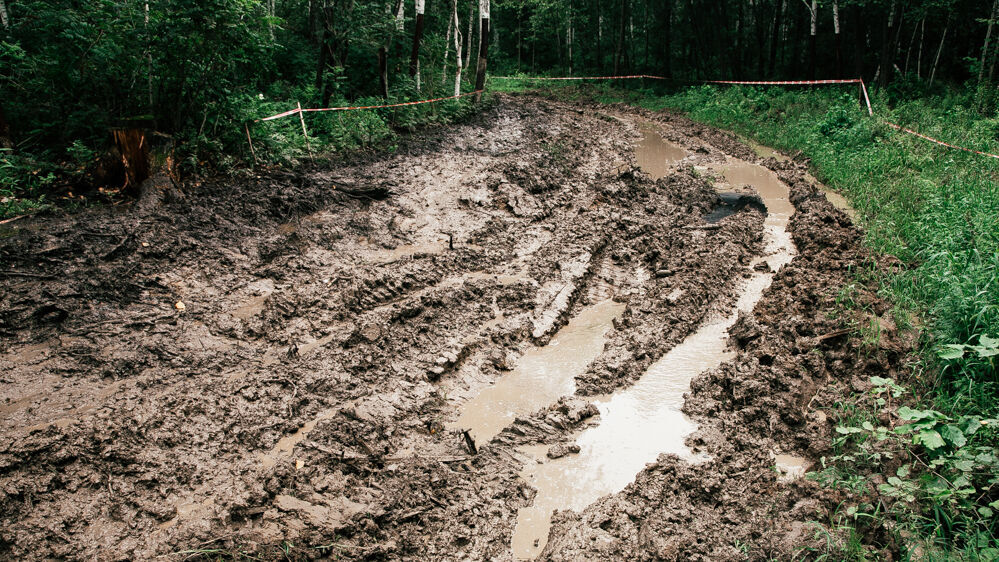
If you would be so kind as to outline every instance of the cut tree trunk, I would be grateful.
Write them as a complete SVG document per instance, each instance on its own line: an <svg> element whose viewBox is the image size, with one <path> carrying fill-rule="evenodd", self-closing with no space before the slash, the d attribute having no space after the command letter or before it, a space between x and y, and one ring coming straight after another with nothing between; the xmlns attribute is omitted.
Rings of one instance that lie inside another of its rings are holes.
<svg viewBox="0 0 999 562"><path fill-rule="evenodd" d="M178 189L174 153L174 142L172 137L161 133L151 132L142 128L126 127L112 130L114 142L124 168L125 190L138 198L134 208L137 213L144 215L153 211L165 201L170 202L182 199L184 194Z"/></svg>

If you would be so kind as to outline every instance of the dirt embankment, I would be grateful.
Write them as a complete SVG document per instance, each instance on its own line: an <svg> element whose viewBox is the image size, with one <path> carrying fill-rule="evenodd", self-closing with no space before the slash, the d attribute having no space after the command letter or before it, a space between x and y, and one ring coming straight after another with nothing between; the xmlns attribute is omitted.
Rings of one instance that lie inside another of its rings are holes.
<svg viewBox="0 0 999 562"><path fill-rule="evenodd" d="M446 428L463 400L501 376L525 349L543 343L582 307L611 297L627 305L603 352L578 381L581 394L609 391L627 385L727 300L750 258L761 251L762 216L749 209L704 230L702 217L718 200L710 185L688 168L655 183L634 168L631 146L637 130L594 107L580 108L532 98L508 100L466 124L405 139L394 154L361 154L301 172L279 172L187 186L188 196L139 219L127 209L97 209L66 218L42 218L0 227L0 397L0 558L120 559L223 552L304 558L415 559L507 558L516 510L529 504L533 492L518 475L524 459L515 446L559 441L593 418L584 401L568 400L520 420L489 443L473 444ZM796 188L795 240L802 255L782 273L754 317L739 322L740 358L697 380L687 408L703 425L695 440L714 460L694 468L666 457L639 475L637 483L575 516L561 515L546 555L568 557L736 555L731 539L742 536L786 554L796 527L823 492L805 483L780 484L768 473L770 449L820 455L831 421L818 415L836 396L888 362L860 358L846 338L807 342L843 324L825 317L850 265L863 259L850 223L803 186ZM732 138L673 119L709 155L733 151ZM800 500L805 506L779 517L774 511ZM784 164L789 181L800 182L800 169Z"/></svg>

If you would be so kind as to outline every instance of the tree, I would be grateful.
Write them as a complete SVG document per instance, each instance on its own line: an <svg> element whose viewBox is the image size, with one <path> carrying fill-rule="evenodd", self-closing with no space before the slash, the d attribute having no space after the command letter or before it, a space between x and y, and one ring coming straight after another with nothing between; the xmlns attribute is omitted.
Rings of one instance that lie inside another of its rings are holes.
<svg viewBox="0 0 999 562"><path fill-rule="evenodd" d="M415 0L416 16L412 50L409 67L409 73L411 77L416 77L419 84L418 71L419 73L419 60L420 44L424 29L425 0Z"/></svg>
<svg viewBox="0 0 999 562"><path fill-rule="evenodd" d="M474 97L477 103L481 98L481 92L485 86L485 81L487 62L488 47L489 43L488 39L490 26L490 0L479 0L480 22L479 56L476 70L475 89L479 93Z"/></svg>

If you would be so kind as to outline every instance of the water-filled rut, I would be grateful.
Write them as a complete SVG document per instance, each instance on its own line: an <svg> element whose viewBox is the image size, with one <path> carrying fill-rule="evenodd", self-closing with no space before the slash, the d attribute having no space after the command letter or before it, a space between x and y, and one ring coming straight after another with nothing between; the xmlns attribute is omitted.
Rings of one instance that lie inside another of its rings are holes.
<svg viewBox="0 0 999 562"><path fill-rule="evenodd" d="M751 311L773 279L774 273L792 260L796 250L786 230L793 208L788 199L788 188L769 169L728 156L724 163L712 163L700 169L720 175L718 189L748 186L759 195L768 210L764 225L765 251L746 266L746 278L737 285L735 304L728 310L710 317L682 342L656 361L634 385L594 401L600 412L599 424L584 430L575 438L580 453L547 460L543 447L525 447L520 450L530 458L521 475L538 491L531 505L519 510L511 550L516 559L533 559L545 548L553 510L581 510L602 496L622 490L645 465L664 453L675 454L693 463L699 460L683 442L697 427L681 410L692 379L702 372L717 367L733 356L727 348L728 330L735 322L740 312ZM471 425L480 437L491 437L511 421L513 411L532 411L575 389L566 377L583 370L600 353L610 314L600 315L592 306L573 319L552 343L525 356L514 373L467 404L457 425ZM687 154L682 148L663 139L655 125L643 122L639 127L644 139L636 146L636 161L654 178L662 178ZM561 353L562 337L577 343L571 353ZM607 322L594 333L592 318L602 316Z"/></svg>

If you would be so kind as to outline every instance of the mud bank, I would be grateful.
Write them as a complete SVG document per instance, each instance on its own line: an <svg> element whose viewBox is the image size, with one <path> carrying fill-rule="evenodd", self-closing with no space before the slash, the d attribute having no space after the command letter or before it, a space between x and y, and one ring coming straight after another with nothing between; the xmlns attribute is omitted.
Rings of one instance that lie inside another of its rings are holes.
<svg viewBox="0 0 999 562"><path fill-rule="evenodd" d="M494 437L477 441L457 429L462 405L501 380L586 308L609 300L619 309L598 356L575 378L576 393L586 396L626 388L714 312L731 306L745 267L763 251L763 216L749 207L706 228L703 218L719 201L708 177L682 165L658 181L637 170L633 148L642 131L613 117L624 109L509 98L467 124L404 138L395 154L359 154L296 172L275 172L186 186L187 197L142 217L125 207L20 222L0 232L0 521L0 556L7 558L125 559L243 552L263 557L366 559L508 559L516 511L531 504L535 492L521 476L525 446L554 447L597 419L592 404L566 397L536 412L519 414ZM801 183L798 164L770 162L795 187L797 215L791 226L801 257L780 273L754 314L737 321L738 357L695 382L685 410L701 427L690 443L713 457L707 470L664 456L623 492L599 501L580 514L559 513L545 557L608 558L725 554L733 538L761 533L785 554L807 507L777 518L762 508L778 496L786 503L823 501L822 492L801 481L779 483L769 470L769 451L816 457L832 422L815 417L843 390L887 362L857 358L847 338L821 340L822 357L801 347L803 339L842 327L823 315L851 265L863 260L852 225ZM645 115L703 161L758 157L733 138L673 117ZM369 187L386 189L390 196L380 201L349 195Z"/></svg>

